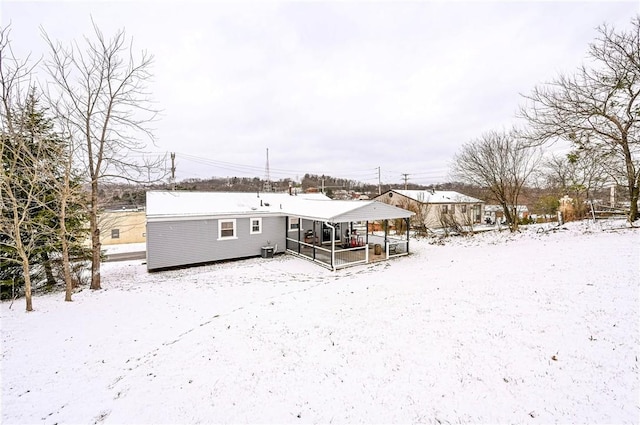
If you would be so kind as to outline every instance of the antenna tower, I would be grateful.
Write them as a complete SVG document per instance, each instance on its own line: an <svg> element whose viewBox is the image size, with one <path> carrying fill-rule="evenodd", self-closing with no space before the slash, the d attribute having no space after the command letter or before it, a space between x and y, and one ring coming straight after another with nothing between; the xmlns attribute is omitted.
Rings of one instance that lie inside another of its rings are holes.
<svg viewBox="0 0 640 425"><path fill-rule="evenodd" d="M263 190L265 192L270 192L272 191L272 187L270 177L269 155L269 150L267 147L266 152L266 161L265 180Z"/></svg>

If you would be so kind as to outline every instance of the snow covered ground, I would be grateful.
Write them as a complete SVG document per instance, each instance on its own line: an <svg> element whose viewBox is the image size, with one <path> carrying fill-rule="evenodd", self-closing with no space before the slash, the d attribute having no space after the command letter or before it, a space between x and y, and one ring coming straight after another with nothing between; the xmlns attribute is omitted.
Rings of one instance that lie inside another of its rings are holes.
<svg viewBox="0 0 640 425"><path fill-rule="evenodd" d="M106 254L115 254L135 252L144 251L146 250L146 241L141 243L118 244L112 245L102 245L102 251Z"/></svg>
<svg viewBox="0 0 640 425"><path fill-rule="evenodd" d="M101 423L442 423L636 423L640 422L639 346L640 230L627 229L619 222L571 223L556 232L539 233L540 225L527 228L518 234L489 232L470 237L449 238L441 245L429 240L411 240L413 255L388 262L331 272L303 260L285 255L149 274L140 260L102 265L103 290L76 292L73 303L63 303L63 294L38 295L34 300L35 312L24 313L24 300L2 304L2 423L88 424Z"/></svg>

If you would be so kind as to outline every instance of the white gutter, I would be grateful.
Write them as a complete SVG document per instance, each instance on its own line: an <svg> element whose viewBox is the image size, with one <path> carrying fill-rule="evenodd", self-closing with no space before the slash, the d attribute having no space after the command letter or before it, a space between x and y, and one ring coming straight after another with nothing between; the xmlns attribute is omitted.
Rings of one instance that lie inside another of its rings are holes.
<svg viewBox="0 0 640 425"><path fill-rule="evenodd" d="M336 271L335 262L335 227L325 221L324 224L325 224L332 229L331 236L331 263L332 271Z"/></svg>

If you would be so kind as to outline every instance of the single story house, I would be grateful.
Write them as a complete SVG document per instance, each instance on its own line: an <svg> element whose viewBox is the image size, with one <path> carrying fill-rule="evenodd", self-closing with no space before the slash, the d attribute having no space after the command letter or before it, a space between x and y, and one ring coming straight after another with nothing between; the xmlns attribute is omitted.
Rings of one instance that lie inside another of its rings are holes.
<svg viewBox="0 0 640 425"><path fill-rule="evenodd" d="M486 205L484 211L484 219L485 223L490 224L502 223L505 224L504 211L503 207L500 205ZM529 215L529 211L527 205L516 205L517 218L521 220L528 219ZM511 206L509 210L514 210Z"/></svg>
<svg viewBox="0 0 640 425"><path fill-rule="evenodd" d="M409 254L409 234L391 236L386 225L384 233L367 232L369 222L402 219L407 221L414 213L376 201L362 201L332 200L322 194L198 192L176 191L148 191L146 204L147 235L147 267L149 271L235 259L285 252L307 259L333 270L344 267Z"/></svg>
<svg viewBox="0 0 640 425"><path fill-rule="evenodd" d="M484 201L453 191L425 190L409 190L391 189L374 198L383 202L414 212L411 223L414 228L438 228L447 227L454 221L458 224L464 226L481 223Z"/></svg>
<svg viewBox="0 0 640 425"><path fill-rule="evenodd" d="M100 213L98 218L101 237L101 243L105 245L135 243L141 243L146 241L146 230L145 226L146 220L146 214L144 210L132 209L122 209L120 210L107 210Z"/></svg>

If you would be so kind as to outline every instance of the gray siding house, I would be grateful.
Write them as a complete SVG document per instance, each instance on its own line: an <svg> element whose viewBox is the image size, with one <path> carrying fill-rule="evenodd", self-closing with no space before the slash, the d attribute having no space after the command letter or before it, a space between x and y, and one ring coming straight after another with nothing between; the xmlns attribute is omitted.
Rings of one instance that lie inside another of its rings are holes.
<svg viewBox="0 0 640 425"><path fill-rule="evenodd" d="M369 235L366 231L354 239L357 234L354 223L366 223L371 220L404 219L408 220L412 213L375 201L334 201L322 194L253 193L164 191L148 191L147 196L146 211L147 217L147 269L151 271L235 259L259 256L267 249L276 253L287 252L310 260L332 269L370 261L369 250L385 248L386 259L395 255L408 254L408 233L405 238L393 238L385 232L384 235Z"/></svg>

